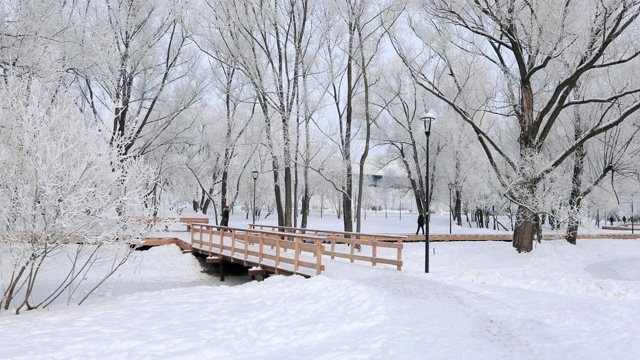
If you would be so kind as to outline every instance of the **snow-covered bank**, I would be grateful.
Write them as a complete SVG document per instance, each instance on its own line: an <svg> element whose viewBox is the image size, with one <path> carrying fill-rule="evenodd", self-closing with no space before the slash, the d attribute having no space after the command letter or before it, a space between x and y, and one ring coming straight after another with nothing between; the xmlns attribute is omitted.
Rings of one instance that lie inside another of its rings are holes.
<svg viewBox="0 0 640 360"><path fill-rule="evenodd" d="M79 307L58 306L14 316L0 316L0 326L6 335L0 338L1 358L18 359L120 359L124 358L147 359L426 359L636 359L640 351L640 240L582 240L575 247L560 241L544 242L531 254L517 254L508 243L432 243L431 274L423 274L424 243L405 244L403 271L330 261L324 275L312 278L273 276L264 281L234 286L199 285L203 279L198 263L172 246L153 249L130 263L111 280L108 292Z"/></svg>

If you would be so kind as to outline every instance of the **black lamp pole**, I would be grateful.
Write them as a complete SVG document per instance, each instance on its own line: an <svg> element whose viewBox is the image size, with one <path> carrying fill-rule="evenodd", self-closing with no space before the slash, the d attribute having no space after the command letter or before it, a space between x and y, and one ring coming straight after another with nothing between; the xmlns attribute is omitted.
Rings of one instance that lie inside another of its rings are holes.
<svg viewBox="0 0 640 360"><path fill-rule="evenodd" d="M632 234L634 234L634 220L635 222L634 213L634 207L633 193L632 195L631 212L631 217L632 227L631 225Z"/></svg>
<svg viewBox="0 0 640 360"><path fill-rule="evenodd" d="M252 173L253 180L253 202L252 217L252 221L253 225L255 225L255 221L256 203L256 181L258 177L259 173L259 172L254 170Z"/></svg>
<svg viewBox="0 0 640 360"><path fill-rule="evenodd" d="M435 119L434 114L428 113L420 119L424 122L426 141L426 164L425 187L425 197L426 195L425 204L425 223L426 227L425 236L425 273L429 273L429 242L430 220L429 197L429 139L431 126L431 122Z"/></svg>
<svg viewBox="0 0 640 360"><path fill-rule="evenodd" d="M451 183L448 184L449 192L449 208L450 206L449 226L450 234L452 234L452 192L453 184Z"/></svg>

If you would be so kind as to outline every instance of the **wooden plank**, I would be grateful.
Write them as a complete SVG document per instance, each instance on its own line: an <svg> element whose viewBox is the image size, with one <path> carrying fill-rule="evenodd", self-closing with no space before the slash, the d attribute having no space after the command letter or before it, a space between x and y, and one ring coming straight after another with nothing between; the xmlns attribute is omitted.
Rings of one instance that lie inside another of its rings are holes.
<svg viewBox="0 0 640 360"><path fill-rule="evenodd" d="M199 223L208 224L210 219L209 218L191 217L182 217L178 219L180 220L179 221L183 223Z"/></svg>
<svg viewBox="0 0 640 360"><path fill-rule="evenodd" d="M206 263L210 263L215 264L220 263L221 260L220 257L216 256L210 256L206 258Z"/></svg>
<svg viewBox="0 0 640 360"><path fill-rule="evenodd" d="M267 271L259 267L253 267L248 270L248 275L252 277L253 278L258 275L263 276L267 274Z"/></svg>
<svg viewBox="0 0 640 360"><path fill-rule="evenodd" d="M165 245L174 244L180 240L176 238L166 238L155 237L151 238L144 238L141 244L143 246L160 246Z"/></svg>
<svg viewBox="0 0 640 360"><path fill-rule="evenodd" d="M172 238L168 237L166 238L154 237L152 238L144 238L140 245L143 246L156 246L171 245L175 245L179 247L184 251L191 252L191 246L177 238Z"/></svg>

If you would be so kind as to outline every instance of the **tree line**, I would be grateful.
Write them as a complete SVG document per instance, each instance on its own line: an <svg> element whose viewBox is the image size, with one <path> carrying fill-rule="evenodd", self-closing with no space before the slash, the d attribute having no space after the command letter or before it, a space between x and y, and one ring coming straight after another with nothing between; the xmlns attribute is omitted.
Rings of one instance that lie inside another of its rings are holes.
<svg viewBox="0 0 640 360"><path fill-rule="evenodd" d="M253 180L250 172L258 170L257 190L260 207L272 210L281 226L305 226L313 198L332 199L346 231L360 231L368 165L375 163L401 163L418 212L426 213L435 197L446 200L451 183L456 221L461 222L463 210L506 201L517 205L513 246L519 251L531 251L540 215L551 215L566 226L566 239L574 243L583 203L599 207L611 206L609 198L624 204L636 185L638 86L637 2L625 0L537 3L522 0L480 1L329 0L313 1L200 0L196 1L83 0L70 2L10 1L1 8L0 74L5 92L18 83L26 89L40 87L53 103L70 98L81 116L116 150L121 159L139 159L152 168L153 179L147 181L144 204L156 215L170 199L193 202L198 211L217 211L226 205L241 203L252 209ZM429 182L426 178L426 146L421 119L428 111L436 115L429 152ZM13 98L12 102L27 102L29 97ZM43 102L38 111L50 111ZM2 117L3 129L11 121Z"/></svg>

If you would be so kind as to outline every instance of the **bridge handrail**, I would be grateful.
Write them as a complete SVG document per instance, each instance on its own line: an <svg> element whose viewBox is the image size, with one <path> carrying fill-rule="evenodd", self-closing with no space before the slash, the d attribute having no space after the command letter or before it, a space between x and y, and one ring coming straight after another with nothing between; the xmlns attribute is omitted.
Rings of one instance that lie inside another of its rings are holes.
<svg viewBox="0 0 640 360"><path fill-rule="evenodd" d="M399 241L408 237L404 235L382 234L373 234L357 232L333 231L334 230L304 228L290 227L274 225L254 224L249 224L249 228L262 230L266 228L273 230L271 231L280 230L281 232L294 233L306 233L310 232L319 235L328 235L353 236L360 239L366 239L380 241L380 240Z"/></svg>
<svg viewBox="0 0 640 360"><path fill-rule="evenodd" d="M229 251L232 257L239 256L245 261L249 260L249 256L254 256L258 258L258 263L263 264L264 260L274 260L276 270L283 263L293 265L293 272L297 273L301 267L313 270L318 276L324 268L322 261L323 240L327 237L295 234L284 234L280 232L273 232L250 229L246 230L214 225L198 224L192 224L191 243L192 248L197 242L201 250L208 244L210 251L217 252L222 255L225 251ZM314 264L299 257L304 252L311 253L316 259ZM225 244L224 238L228 234L231 238L230 246ZM293 249L293 259L283 253ZM269 246L273 250L273 254L265 252L265 246ZM258 245L258 251L251 249L251 245ZM205 231L208 235L208 239L204 239ZM214 244L214 234L217 238Z"/></svg>
<svg viewBox="0 0 640 360"><path fill-rule="evenodd" d="M397 270L400 272L403 264L402 256L403 244L402 242L407 236L399 235L369 234L349 232L300 228L271 225L250 224L249 228L260 227L262 232L264 228L285 230L277 233L281 234L285 233L288 234L299 233L303 231L315 234L322 234L326 236L326 240L330 243L329 249L323 248L323 254L329 256L333 261L336 257L341 258L349 259L352 264L355 260L369 262L374 266L380 263L396 266ZM396 249L396 255L395 259L391 259L378 256L378 248L389 248ZM349 253L342 252L337 249L336 244L349 244ZM360 253L363 247L370 248L371 256L365 256ZM345 237L344 235L352 235L355 237ZM358 248L358 254L355 253Z"/></svg>
<svg viewBox="0 0 640 360"><path fill-rule="evenodd" d="M191 224L195 223L199 223L208 224L210 219L206 217L153 217L149 218L141 218L139 220L147 223L152 224L160 223L165 225L165 231L180 232L190 232ZM186 225L186 230L180 230L175 229L169 230L168 225L172 224L176 225L178 224L182 224Z"/></svg>
<svg viewBox="0 0 640 360"><path fill-rule="evenodd" d="M170 217L166 218L162 217L151 217L153 218L148 218L147 221L152 222L159 222L166 221L170 222L193 223L209 223L210 219L207 217Z"/></svg>

